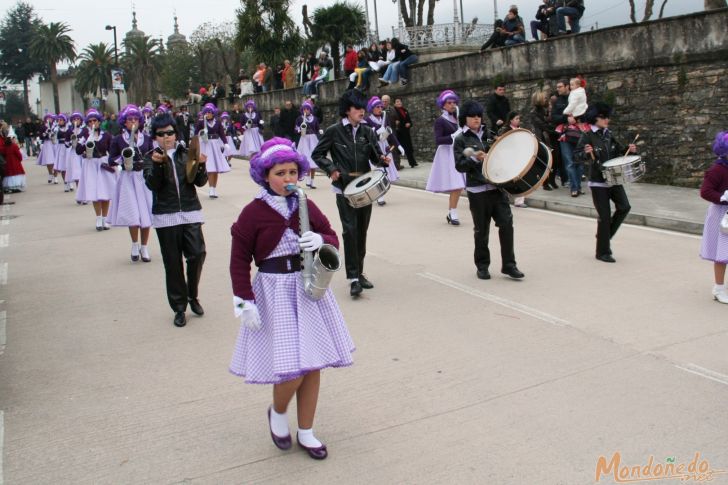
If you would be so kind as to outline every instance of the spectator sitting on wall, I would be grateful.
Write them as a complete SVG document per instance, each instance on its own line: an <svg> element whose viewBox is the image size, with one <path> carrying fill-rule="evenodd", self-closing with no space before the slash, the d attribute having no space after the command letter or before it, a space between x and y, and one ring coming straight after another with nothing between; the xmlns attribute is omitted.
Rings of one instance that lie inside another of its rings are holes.
<svg viewBox="0 0 728 485"><path fill-rule="evenodd" d="M356 52L351 44L346 46L343 68L345 76L349 77L353 74L356 67L357 67L358 57Z"/></svg>
<svg viewBox="0 0 728 485"><path fill-rule="evenodd" d="M369 53L366 48L365 48L358 51L357 56L357 66L354 71L349 77L350 82L347 89L355 88L363 91L367 89L369 85L368 74L371 69L369 63Z"/></svg>
<svg viewBox="0 0 728 485"><path fill-rule="evenodd" d="M505 42L507 37L503 29L503 20L499 19L494 22L494 30L487 42L486 42L481 46L480 51L482 52L489 48L497 48L505 46Z"/></svg>
<svg viewBox="0 0 728 485"><path fill-rule="evenodd" d="M252 82L247 74L242 74L240 81L240 90L239 97L242 98L249 95L254 94L255 90Z"/></svg>
<svg viewBox="0 0 728 485"><path fill-rule="evenodd" d="M506 36L505 45L507 46L519 44L525 42L525 29L523 23L518 14L518 8L512 5L503 23L503 30Z"/></svg>
<svg viewBox="0 0 728 485"><path fill-rule="evenodd" d="M323 63L319 62L318 69L315 76L311 81L307 82L304 86L304 94L309 95L318 95L318 86L327 80L328 77L330 61L327 63L325 59ZM326 56L325 54L322 55Z"/></svg>
<svg viewBox="0 0 728 485"><path fill-rule="evenodd" d="M296 77L296 73L294 68L291 64L290 60L284 60L284 67L282 75L283 87L285 89L295 88Z"/></svg>
<svg viewBox="0 0 728 485"><path fill-rule="evenodd" d="M283 76L284 68L282 64L277 64L275 70L273 74L273 89L278 90L283 88Z"/></svg>
<svg viewBox="0 0 728 485"><path fill-rule="evenodd" d="M539 40L538 32L542 32L542 39L546 39L552 35L550 28L550 20L555 14L555 0L543 0L543 3L538 8L535 16L536 20L531 21L530 24L532 36L534 40Z"/></svg>
<svg viewBox="0 0 728 485"><path fill-rule="evenodd" d="M565 18L568 17L571 25L571 33L580 33L580 27L579 20L583 15L585 9L584 0L563 0L564 6L559 7L556 9L556 13L558 22L559 36L567 33Z"/></svg>
<svg viewBox="0 0 728 485"><path fill-rule="evenodd" d="M200 103L201 99L201 95L193 92L192 89L188 89L187 96L187 104L193 104Z"/></svg>
<svg viewBox="0 0 728 485"><path fill-rule="evenodd" d="M401 85L404 86L409 82L409 65L416 63L418 59L417 55L410 50L407 45L403 44L396 38L392 38L391 42L393 47L395 50L395 60L399 62L397 69Z"/></svg>

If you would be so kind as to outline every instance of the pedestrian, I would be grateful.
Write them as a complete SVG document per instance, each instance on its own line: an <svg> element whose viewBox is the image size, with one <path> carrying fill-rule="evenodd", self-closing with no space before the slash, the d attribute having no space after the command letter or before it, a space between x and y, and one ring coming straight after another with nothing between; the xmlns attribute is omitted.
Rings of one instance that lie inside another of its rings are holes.
<svg viewBox="0 0 728 485"><path fill-rule="evenodd" d="M728 228L723 228L723 221L728 211L728 130L717 133L712 147L714 154L718 157L710 168L706 171L700 191L701 197L711 203L706 212L700 255L705 260L713 261L715 283L712 292L714 299L722 303L728 304L728 293L725 282L726 264L728 264Z"/></svg>
<svg viewBox="0 0 728 485"><path fill-rule="evenodd" d="M143 158L145 154L153 149L153 142L140 127L141 113L136 105L130 104L125 107L120 116L119 120L122 126L122 133L113 137L109 150L109 165L114 166L119 166L121 170L112 202L109 215L109 221L112 226L124 227L128 228L132 244L130 258L133 263L140 260L150 263L151 259L148 248L148 243L152 219L152 193L145 184L143 173ZM141 245L138 239L141 231Z"/></svg>
<svg viewBox="0 0 728 485"><path fill-rule="evenodd" d="M199 283L206 252L202 226L204 219L196 188L207 184L206 155L199 153L199 163L195 171L186 172L189 159L188 149L177 142L177 128L171 115L157 115L153 120L151 128L157 147L144 158L144 175L146 186L153 192L152 222L157 234L165 268L166 290L169 304L175 314L173 322L176 327L186 326L185 312L188 305L194 314L202 316L204 311L199 301ZM186 261L186 281L182 260L183 256Z"/></svg>
<svg viewBox="0 0 728 485"><path fill-rule="evenodd" d="M550 127L547 120L548 116L548 105L549 107L547 92L543 89L539 89L531 95L531 103L532 109L528 116L528 121L529 127L539 142L547 146L552 151L552 167L546 181L543 185L544 190L550 191L558 188L556 181L556 165L555 160L556 155L551 146Z"/></svg>
<svg viewBox="0 0 728 485"><path fill-rule="evenodd" d="M370 166L386 166L392 161L382 153L373 130L362 122L365 116L366 98L357 90L348 90L340 97L338 109L340 121L328 127L325 131L312 155L314 162L329 175L332 181L332 189L336 196L336 201L342 226L342 236L344 244L346 277L350 285L350 296L357 298L364 289L370 289L374 286L364 274L364 261L366 254L366 240L372 209L372 205L356 208L352 207L343 195L346 185L355 178L371 170ZM330 152L331 160L325 156Z"/></svg>
<svg viewBox="0 0 728 485"><path fill-rule="evenodd" d="M243 157L249 157L259 152L264 141L263 137L260 133L264 125L264 121L258 112L256 103L250 98L244 105L244 110L242 123L242 127L244 131L243 138L240 151Z"/></svg>
<svg viewBox="0 0 728 485"><path fill-rule="evenodd" d="M35 156L33 149L33 140L36 136L37 138L36 127L29 116L28 116L23 124L23 130L24 136L23 143L27 157Z"/></svg>
<svg viewBox="0 0 728 485"><path fill-rule="evenodd" d="M612 263L616 262L612 254L610 242L616 233L621 224L627 216L631 208L624 186L620 184L614 185L608 185L602 173L602 163L625 154L625 147L616 140L609 128L609 124L612 113L612 108L604 103L597 102L590 106L584 115L585 122L589 124L589 128L583 132L574 152L574 156L589 166L589 185L592 195L593 203L597 213L598 224L597 229L596 259L603 262ZM628 153L637 153L637 148L634 144L629 144ZM610 199L615 205L615 212L611 214Z"/></svg>
<svg viewBox="0 0 728 485"><path fill-rule="evenodd" d="M483 122L483 108L479 103L469 100L464 103L460 111L459 124L463 131L455 137L453 147L457 170L466 174L467 194L474 226L474 258L477 279L490 280L489 266L491 261L488 245L490 224L492 219L498 228L501 256L501 272L514 279L522 279L525 275L517 268L514 251L514 237L513 218L506 192L500 190L485 179L482 168L486 157L487 129ZM469 155L466 151L467 147L474 152Z"/></svg>
<svg viewBox="0 0 728 485"><path fill-rule="evenodd" d="M462 191L466 187L465 176L456 168L453 147L453 141L458 131L458 121L456 114L459 101L459 97L453 90L445 90L436 98L436 104L441 113L433 125L435 142L437 148L426 186L426 191L449 194L448 211L446 218L447 223L454 226L460 225L457 208Z"/></svg>
<svg viewBox="0 0 728 485"><path fill-rule="evenodd" d="M55 123L55 114L48 113L43 118L43 124L39 136L42 144L36 164L39 166L45 166L47 170L48 176L47 180L48 184L54 183L54 165L56 161L57 153L56 147L57 143L57 135Z"/></svg>
<svg viewBox="0 0 728 485"><path fill-rule="evenodd" d="M291 100L285 100L283 109L281 111L281 115L280 120L283 136L291 141L295 141L296 136L295 131L296 121L299 113Z"/></svg>
<svg viewBox="0 0 728 485"><path fill-rule="evenodd" d="M108 152L111 141L111 135L99 129L103 116L97 111L92 109L87 112L85 119L86 128L82 131L76 146L76 153L82 157L82 170L79 180L76 200L80 202L92 202L93 207L96 218L96 223L95 227L97 231L108 230L112 227L107 219L111 200L116 190L117 172L108 162Z"/></svg>
<svg viewBox="0 0 728 485"><path fill-rule="evenodd" d="M269 121L270 128L274 136L279 137L284 137L283 128L281 124L281 109L277 105L274 109L274 113L271 117Z"/></svg>
<svg viewBox="0 0 728 485"><path fill-rule="evenodd" d="M413 125L410 114L403 104L402 99L400 98L395 98L394 108L394 115L397 139L399 140L405 151L408 161L410 167L413 168L419 166L415 158L410 131Z"/></svg>
<svg viewBox="0 0 728 485"><path fill-rule="evenodd" d="M296 131L300 136L299 140L296 144L296 151L308 162L309 168L309 172L305 174L305 183L310 189L315 189L314 179L317 166L311 156L318 143L319 131L320 130L318 121L313 114L313 106L310 102L306 101L301 105L301 114L296 121Z"/></svg>
<svg viewBox="0 0 728 485"><path fill-rule="evenodd" d="M19 146L11 140L8 123L3 122L0 126L0 186L0 205L6 205L13 204L13 202L4 202L4 192L18 193L25 190L26 184L26 177L24 169L22 165L22 156Z"/></svg>
<svg viewBox="0 0 728 485"><path fill-rule="evenodd" d="M230 371L252 384L273 384L273 402L267 410L270 435L275 446L283 450L291 449L292 442L287 413L289 404L295 393L297 404L297 443L313 459L321 460L328 456L327 447L314 434L313 427L319 392L322 368L351 366L354 346L332 291L328 288L321 299L313 300L305 293L301 273L301 252L316 252L324 243L338 247L338 239L326 217L310 199L306 200L310 230L299 235L301 224L296 191L290 189L309 169L307 162L294 148L291 141L277 137L265 142L261 151L251 159L250 177L262 187L256 198L245 207L231 230L232 240L230 268L234 297L235 316L240 318L241 325L233 352ZM259 270L251 282L251 264L254 260Z"/></svg>
<svg viewBox="0 0 728 485"><path fill-rule="evenodd" d="M196 134L201 137L200 142L200 152L205 155L206 163L206 177L209 183L209 189L208 196L212 199L217 199L218 195L216 191L219 174L229 172L231 167L227 162L224 156L225 149L229 150L227 139L223 126L216 118L217 112L217 108L209 102L201 111L203 119L198 121L196 125Z"/></svg>

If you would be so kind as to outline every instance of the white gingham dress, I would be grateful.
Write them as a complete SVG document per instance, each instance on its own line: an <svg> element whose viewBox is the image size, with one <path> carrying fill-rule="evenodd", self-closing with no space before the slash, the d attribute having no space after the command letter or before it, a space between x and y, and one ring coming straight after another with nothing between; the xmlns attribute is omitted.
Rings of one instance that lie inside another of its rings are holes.
<svg viewBox="0 0 728 485"><path fill-rule="evenodd" d="M262 327L258 330L251 330L241 325L234 349L230 369L230 373L245 377L246 383L263 384L275 384L295 379L311 371L325 368L350 366L353 362L351 355L355 348L335 299L329 288L322 299L313 302L304 292L300 272L278 274L258 272L253 281L253 290L256 298L255 302L261 317ZM276 247L268 258L299 254L298 235L288 228ZM295 197L293 206L284 208L274 197L264 191L257 195L287 219L298 209Z"/></svg>

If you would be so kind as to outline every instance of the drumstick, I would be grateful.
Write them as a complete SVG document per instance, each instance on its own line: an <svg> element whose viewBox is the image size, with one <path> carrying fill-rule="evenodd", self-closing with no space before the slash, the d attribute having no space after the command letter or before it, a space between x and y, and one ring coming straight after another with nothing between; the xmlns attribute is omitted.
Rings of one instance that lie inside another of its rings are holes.
<svg viewBox="0 0 728 485"><path fill-rule="evenodd" d="M635 144L636 142L639 138L640 134L637 134L632 143L630 144ZM629 146L626 152L625 151L624 157L626 157L629 153Z"/></svg>

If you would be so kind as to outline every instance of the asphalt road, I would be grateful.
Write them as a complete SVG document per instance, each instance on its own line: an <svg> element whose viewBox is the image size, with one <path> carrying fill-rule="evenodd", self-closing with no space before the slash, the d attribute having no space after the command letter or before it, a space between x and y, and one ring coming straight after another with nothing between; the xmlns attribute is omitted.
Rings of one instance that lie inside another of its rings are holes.
<svg viewBox="0 0 728 485"><path fill-rule="evenodd" d="M645 465L652 454L655 463L688 463L698 451L714 471L728 470L728 308L711 300L712 266L698 257L699 237L624 225L613 242L616 265L594 260L595 220L530 209L514 209L517 261L526 278L516 282L500 275L496 232L492 228L493 280L478 281L472 261L472 227L465 198L460 203L461 227L445 225L446 197L394 186L384 207L374 207L365 272L376 286L357 301L351 300L342 270L331 283L357 347L353 368L324 370L315 431L329 447L329 459L317 463L298 450L280 452L270 441L265 413L271 398L271 387L247 385L226 371L239 323L233 318L229 272L230 225L258 190L247 174L247 162L235 160L233 171L220 177L218 200L209 200L202 189L208 255L201 285L202 319L190 314L186 328L175 328L165 295L162 262L154 233L151 264L130 263L128 231L119 228L97 233L91 206L77 206L61 186L47 186L44 171L28 162L29 191L12 197L18 204L3 207L0 238L0 352L5 334L5 351L0 357L0 439L4 435L0 480L8 484L253 483L365 483L594 484L597 459L620 451L623 465ZM319 189L308 192L341 233L334 198L324 177L318 177ZM715 475L712 483L728 483L728 474ZM614 483L613 477L602 477L600 483Z"/></svg>

